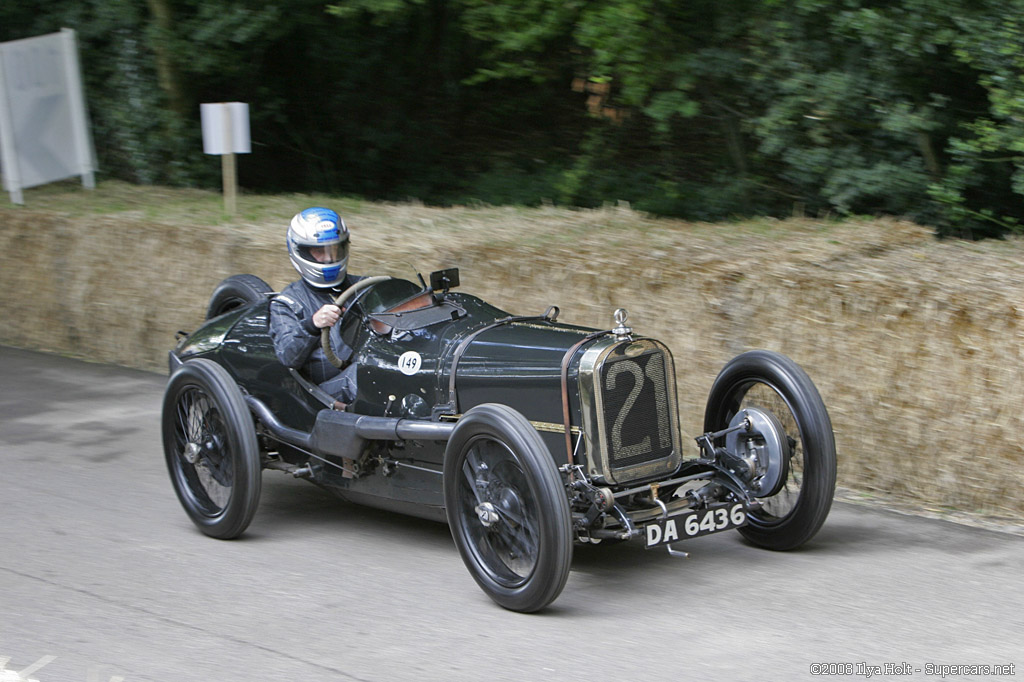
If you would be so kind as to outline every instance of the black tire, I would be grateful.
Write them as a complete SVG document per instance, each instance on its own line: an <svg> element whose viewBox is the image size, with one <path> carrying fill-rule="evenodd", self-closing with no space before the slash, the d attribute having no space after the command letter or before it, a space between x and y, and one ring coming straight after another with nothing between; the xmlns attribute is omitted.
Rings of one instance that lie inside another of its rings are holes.
<svg viewBox="0 0 1024 682"><path fill-rule="evenodd" d="M225 369L210 360L196 359L185 363L170 378L163 401L162 428L165 457L174 489L187 514L202 532L214 538L229 539L240 536L251 522L258 505L261 489L261 464L253 420L237 385Z"/></svg>
<svg viewBox="0 0 1024 682"><path fill-rule="evenodd" d="M255 275L247 274L237 274L229 277L220 282L211 296L206 315L206 320L218 316L233 309L265 299L267 294L272 293L273 289L263 280Z"/></svg>
<svg viewBox="0 0 1024 682"><path fill-rule="evenodd" d="M776 494L761 499L762 510L750 514L748 525L739 529L741 534L753 544L773 550L789 550L804 544L817 533L829 513L834 495L836 475L836 450L831 422L824 403L810 378L796 363L781 354L763 350L744 353L731 360L716 378L708 397L704 426L705 432L723 430L739 410L752 406L768 410L777 418L788 436L791 454L788 473L782 488Z"/></svg>
<svg viewBox="0 0 1024 682"><path fill-rule="evenodd" d="M561 592L567 580L572 559L573 537L568 500L562 480L550 453L537 432L520 413L504 405L486 404L472 408L459 421L447 445L444 467L444 488L447 517L455 543L471 575L489 597L504 608L521 612L534 612L550 604Z"/></svg>

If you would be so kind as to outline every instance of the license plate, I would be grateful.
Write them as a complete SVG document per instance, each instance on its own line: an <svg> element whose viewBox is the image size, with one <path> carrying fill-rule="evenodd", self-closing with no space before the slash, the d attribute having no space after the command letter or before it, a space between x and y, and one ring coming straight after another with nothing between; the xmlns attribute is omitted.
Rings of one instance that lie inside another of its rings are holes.
<svg viewBox="0 0 1024 682"><path fill-rule="evenodd" d="M747 515L742 504L737 503L730 506L724 505L678 515L650 523L645 526L647 549L691 538L732 529L746 525Z"/></svg>

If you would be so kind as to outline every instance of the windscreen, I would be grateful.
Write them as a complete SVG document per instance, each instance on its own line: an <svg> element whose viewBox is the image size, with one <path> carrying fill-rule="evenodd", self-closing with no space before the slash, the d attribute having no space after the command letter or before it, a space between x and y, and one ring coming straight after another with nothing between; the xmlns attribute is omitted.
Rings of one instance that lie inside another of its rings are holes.
<svg viewBox="0 0 1024 682"><path fill-rule="evenodd" d="M366 315L385 311L394 307L413 296L423 291L423 288L419 285L404 279L392 279L380 283L372 287L361 299L361 308Z"/></svg>

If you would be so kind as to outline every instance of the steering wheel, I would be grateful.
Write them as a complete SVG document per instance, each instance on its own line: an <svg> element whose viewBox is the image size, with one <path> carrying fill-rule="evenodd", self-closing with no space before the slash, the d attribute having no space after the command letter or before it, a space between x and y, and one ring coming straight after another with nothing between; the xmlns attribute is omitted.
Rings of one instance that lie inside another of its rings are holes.
<svg viewBox="0 0 1024 682"><path fill-rule="evenodd" d="M334 304L340 307L359 292L379 283L391 279L391 276L375 276L360 280L345 290L335 299ZM332 327L324 327L321 332L321 346L327 359L331 364L339 369L343 368L343 363L336 355L330 344L330 331ZM344 322L344 317L353 306L349 306L342 314L338 321L333 326L339 326Z"/></svg>

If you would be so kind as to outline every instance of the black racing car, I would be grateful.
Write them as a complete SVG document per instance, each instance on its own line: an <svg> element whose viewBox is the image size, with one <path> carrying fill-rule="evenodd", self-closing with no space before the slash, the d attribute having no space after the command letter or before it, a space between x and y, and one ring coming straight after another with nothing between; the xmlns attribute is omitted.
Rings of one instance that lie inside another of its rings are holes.
<svg viewBox="0 0 1024 682"><path fill-rule="evenodd" d="M332 409L334 398L277 360L267 331L271 288L252 274L229 277L215 289L203 327L182 337L170 356L171 373L163 405L162 428L166 461L176 493L189 516L204 533L217 538L237 538L249 525L259 501L262 469L278 469L312 481L351 501L447 522L463 560L483 590L504 608L527 612L543 608L559 595L568 577L574 544L637 540L649 547L668 547L685 539L735 528L753 544L779 551L798 547L816 535L829 511L835 487L836 453L830 418L813 382L792 360L771 351L750 351L732 359L713 382L696 448L680 442L674 359L665 344L633 333L621 308L610 331L557 323L557 307L537 316L512 316L472 295L456 292L458 270L433 272L429 282L376 277L360 281L338 298L345 312L333 331L354 349L352 360L357 363L358 397L343 411Z"/></svg>

